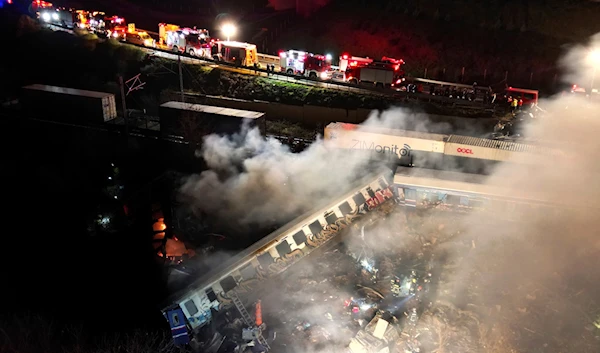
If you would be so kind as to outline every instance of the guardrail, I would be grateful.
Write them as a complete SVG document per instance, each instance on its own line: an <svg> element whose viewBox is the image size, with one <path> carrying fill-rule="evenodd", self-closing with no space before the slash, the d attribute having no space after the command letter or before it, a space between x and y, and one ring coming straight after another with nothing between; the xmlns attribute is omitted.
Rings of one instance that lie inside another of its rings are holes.
<svg viewBox="0 0 600 353"><path fill-rule="evenodd" d="M164 49L139 45L133 43L123 42L122 44L134 46L152 55L173 60L181 59L182 63L195 64L217 67L241 74L248 75L259 76L286 82L361 94L378 95L383 95L397 101L420 101L437 103L468 108L491 108L491 105L487 105L481 102L420 93L407 92L391 88L383 88L371 86L358 86L354 84L343 82L334 82L329 80L313 79L306 77L289 74L282 72L270 72L263 68L243 67L232 63L206 58L194 57L187 54ZM46 24L54 30L64 30L70 33L74 33L73 29L53 24ZM271 57L277 57L266 54L258 54L264 58Z"/></svg>

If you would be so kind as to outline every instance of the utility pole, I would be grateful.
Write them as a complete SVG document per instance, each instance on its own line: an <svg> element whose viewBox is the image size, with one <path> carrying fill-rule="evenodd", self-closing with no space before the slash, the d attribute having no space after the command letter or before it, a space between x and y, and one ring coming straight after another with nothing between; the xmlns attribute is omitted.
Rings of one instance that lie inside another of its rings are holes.
<svg viewBox="0 0 600 353"><path fill-rule="evenodd" d="M181 98L181 102L184 102L184 97L183 82L182 71L181 56L179 52L178 57L178 64L179 78L180 90Z"/></svg>
<svg viewBox="0 0 600 353"><path fill-rule="evenodd" d="M128 117L126 105L126 94L125 94L123 77L119 74L119 82L121 94L122 103L123 115L125 126L125 132L127 136L128 134Z"/></svg>

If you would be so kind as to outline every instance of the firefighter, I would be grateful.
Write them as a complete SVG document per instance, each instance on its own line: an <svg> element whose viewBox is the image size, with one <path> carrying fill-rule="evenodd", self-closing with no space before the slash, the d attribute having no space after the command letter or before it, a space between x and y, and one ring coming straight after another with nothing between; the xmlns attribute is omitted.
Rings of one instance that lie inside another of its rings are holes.
<svg viewBox="0 0 600 353"><path fill-rule="evenodd" d="M518 109L521 110L523 105L523 101L524 100L520 99L518 101Z"/></svg>
<svg viewBox="0 0 600 353"><path fill-rule="evenodd" d="M515 112L517 110L518 106L518 99L514 98L513 100L511 96L511 103L512 111Z"/></svg>

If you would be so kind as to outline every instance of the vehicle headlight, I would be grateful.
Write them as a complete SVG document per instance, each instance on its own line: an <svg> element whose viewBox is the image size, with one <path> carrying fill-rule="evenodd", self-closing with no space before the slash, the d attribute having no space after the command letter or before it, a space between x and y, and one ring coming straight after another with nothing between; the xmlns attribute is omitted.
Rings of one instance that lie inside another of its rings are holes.
<svg viewBox="0 0 600 353"><path fill-rule="evenodd" d="M113 34L113 37L117 38L115 37L118 37L118 33L117 32L113 32L112 36Z"/></svg>
<svg viewBox="0 0 600 353"><path fill-rule="evenodd" d="M324 79L328 78L328 73L326 72L322 72L321 74L321 78Z"/></svg>
<svg viewBox="0 0 600 353"><path fill-rule="evenodd" d="M53 13L52 15L52 19L54 20L58 20L59 19L59 15L57 13Z"/></svg>
<svg viewBox="0 0 600 353"><path fill-rule="evenodd" d="M47 22L49 22L51 19L51 17L49 13L46 12L42 14L42 19Z"/></svg>

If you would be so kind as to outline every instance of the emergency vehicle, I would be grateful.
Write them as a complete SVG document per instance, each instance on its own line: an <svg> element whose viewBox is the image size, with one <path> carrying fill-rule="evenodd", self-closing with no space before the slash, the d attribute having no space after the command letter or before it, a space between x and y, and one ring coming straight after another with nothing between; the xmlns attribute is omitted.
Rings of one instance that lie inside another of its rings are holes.
<svg viewBox="0 0 600 353"><path fill-rule="evenodd" d="M127 32L125 38L125 42L148 47L155 47L156 45L155 41L146 31L140 31L134 30Z"/></svg>
<svg viewBox="0 0 600 353"><path fill-rule="evenodd" d="M34 0L31 5L33 11L39 14L39 10L40 11L44 9L50 9L54 7L52 3L40 0Z"/></svg>
<svg viewBox="0 0 600 353"><path fill-rule="evenodd" d="M76 27L77 18L74 12L70 10L63 8L42 8L39 13L39 18L42 22L70 28Z"/></svg>
<svg viewBox="0 0 600 353"><path fill-rule="evenodd" d="M519 88L509 87L505 91L505 97L511 97L522 100L524 105L528 105L538 103L539 91L535 90Z"/></svg>
<svg viewBox="0 0 600 353"><path fill-rule="evenodd" d="M95 33L99 34L106 35L105 12L94 11L78 10L75 13L77 25L79 28L86 29Z"/></svg>
<svg viewBox="0 0 600 353"><path fill-rule="evenodd" d="M599 90L594 88L590 90L589 88L585 88L574 84L571 88L570 93L576 95L585 97L592 100L600 100L600 92Z"/></svg>
<svg viewBox="0 0 600 353"><path fill-rule="evenodd" d="M380 61L378 62L374 61L364 66L350 66L345 73L345 81L355 84L372 84L378 87L392 87L401 83L403 80L404 73L401 69L401 64L389 61Z"/></svg>
<svg viewBox="0 0 600 353"><path fill-rule="evenodd" d="M293 74L305 76L314 79L318 78L323 79L327 79L331 74L331 56L329 55L324 56L296 50L289 50L286 52L280 52L280 65L281 71L289 74Z"/></svg>
<svg viewBox="0 0 600 353"><path fill-rule="evenodd" d="M212 44L211 52L212 58L216 61L223 61L236 64L236 65L249 67L254 66L259 66L258 55L256 45L248 43L232 41L217 41Z"/></svg>
<svg viewBox="0 0 600 353"><path fill-rule="evenodd" d="M351 56L348 54L343 54L339 59L339 70L342 72L346 72L346 71L349 67L364 66L369 64L373 62L374 60L370 58L366 57L359 57Z"/></svg>
<svg viewBox="0 0 600 353"><path fill-rule="evenodd" d="M159 45L161 46L166 45L167 37L167 33L172 31L176 31L180 29L180 26L172 24L163 23L159 23L159 32L158 30L159 36Z"/></svg>
<svg viewBox="0 0 600 353"><path fill-rule="evenodd" d="M107 35L107 32L105 20L106 14L103 12L96 11L88 12L88 18L89 22L88 29L98 34Z"/></svg>
<svg viewBox="0 0 600 353"><path fill-rule="evenodd" d="M168 48L169 49L177 52L190 54L190 56L210 58L211 56L211 41L209 33L207 29L182 28L181 29L165 31L166 37L165 43ZM159 32L160 30L160 24L159 26Z"/></svg>
<svg viewBox="0 0 600 353"><path fill-rule="evenodd" d="M125 40L127 30L128 32L127 24L124 18L117 16L112 16L104 18L104 25L106 29L106 34L109 38L113 38L119 40Z"/></svg>

